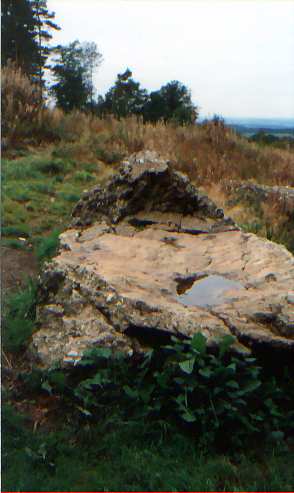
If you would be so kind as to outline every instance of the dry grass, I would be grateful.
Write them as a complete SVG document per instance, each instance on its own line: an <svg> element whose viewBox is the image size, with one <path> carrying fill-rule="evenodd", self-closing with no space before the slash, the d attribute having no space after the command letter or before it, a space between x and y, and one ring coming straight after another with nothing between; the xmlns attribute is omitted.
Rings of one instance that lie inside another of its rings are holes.
<svg viewBox="0 0 294 493"><path fill-rule="evenodd" d="M172 160L178 169L188 174L191 179L199 184L221 183L226 180L252 180L260 183L272 185L287 185L294 186L294 153L289 150L262 147L239 136L232 130L211 122L204 125L181 127L162 123L152 124L144 124L141 120L134 117L118 121L111 117L101 120L92 115L81 113L76 111L65 115L59 110L52 110L44 109L39 112L35 130L31 135L35 135L37 143L47 140L60 143L60 146L68 149L68 157L94 161L98 158L110 163L118 161L125 156L143 149L153 149Z"/></svg>
<svg viewBox="0 0 294 493"><path fill-rule="evenodd" d="M7 144L14 145L20 139L27 134L30 127L31 121L37 121L39 112L41 108L39 87L31 83L29 79L14 63L10 62L7 66L2 69L1 78L1 94L2 116L2 120L1 124L2 134L7 140Z"/></svg>
<svg viewBox="0 0 294 493"><path fill-rule="evenodd" d="M255 144L237 135L233 130L226 127L220 119L200 125L193 125L182 127L160 122L156 124L144 124L140 118L132 117L118 121L111 117L99 119L95 115L74 111L65 115L60 109L50 109L41 106L38 87L31 84L28 78L15 65L11 64L2 70L2 104L4 108L2 122L2 136L12 148L30 145L43 146L52 143L57 146L57 153L64 151L64 157L93 162L100 158L109 164L117 162L125 156L143 149L153 149L172 160L178 169L188 174L191 179L198 184L222 183L226 180L246 181L251 180L265 184L287 185L294 186L294 151Z"/></svg>
<svg viewBox="0 0 294 493"><path fill-rule="evenodd" d="M250 200L241 197L234 194L234 190L227 187L220 183L217 184L212 184L202 187L204 192L208 194L210 198L222 208L224 209L226 215L232 217L236 223L240 225L245 231L251 232L284 245L294 254L294 200L286 199L276 192L271 193L265 200L260 200L252 195Z"/></svg>

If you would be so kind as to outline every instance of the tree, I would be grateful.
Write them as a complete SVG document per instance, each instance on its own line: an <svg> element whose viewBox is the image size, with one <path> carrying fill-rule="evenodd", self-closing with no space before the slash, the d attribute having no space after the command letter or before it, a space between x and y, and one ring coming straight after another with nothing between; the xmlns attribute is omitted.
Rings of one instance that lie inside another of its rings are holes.
<svg viewBox="0 0 294 493"><path fill-rule="evenodd" d="M97 110L100 115L111 114L115 115L118 118L125 117L133 114L136 115L142 115L144 106L146 103L148 95L145 89L140 88L140 83L135 81L132 77L132 72L127 68L125 72L121 74L118 74L117 79L113 87L106 93L105 98L99 95Z"/></svg>
<svg viewBox="0 0 294 493"><path fill-rule="evenodd" d="M46 62L49 55L52 50L48 44L52 38L51 30L59 30L60 28L53 20L55 17L55 13L48 11L47 4L47 0L31 0L31 6L35 22L35 34L37 41L38 50L37 69L37 77L40 84L42 85L44 72L44 68L46 67Z"/></svg>
<svg viewBox="0 0 294 493"><path fill-rule="evenodd" d="M35 72L38 54L38 47L36 41L35 20L29 0L2 0L1 5L1 23L2 45L2 54L1 63L3 67L10 60L20 66L26 74L31 75Z"/></svg>
<svg viewBox="0 0 294 493"><path fill-rule="evenodd" d="M178 81L171 81L160 88L160 90L152 92L149 97L144 108L144 120L155 122L161 119L165 122L170 121L174 121L180 124L189 124L194 123L198 115L197 107L192 103L190 92L187 87Z"/></svg>
<svg viewBox="0 0 294 493"><path fill-rule="evenodd" d="M98 51L95 43L81 43L77 40L66 46L58 46L55 50L56 55L55 64L52 69L56 82L51 88L52 92L56 98L57 106L61 107L64 111L69 111L75 108L84 109L90 107L93 99L93 74L94 68L98 66L102 61L102 56Z"/></svg>
<svg viewBox="0 0 294 493"><path fill-rule="evenodd" d="M48 43L52 37L50 30L59 28L53 21L55 14L47 10L47 0L2 0L1 6L2 34L2 65L6 65L9 59L21 67L25 74L29 76L32 80L44 84L43 79L45 64L50 53L50 49Z"/></svg>
<svg viewBox="0 0 294 493"><path fill-rule="evenodd" d="M93 42L84 42L83 45L83 49L86 71L86 76L88 80L88 85L90 93L91 102L91 106L93 107L94 101L94 88L93 77L95 68L101 65L103 59L102 54L97 51L97 45Z"/></svg>

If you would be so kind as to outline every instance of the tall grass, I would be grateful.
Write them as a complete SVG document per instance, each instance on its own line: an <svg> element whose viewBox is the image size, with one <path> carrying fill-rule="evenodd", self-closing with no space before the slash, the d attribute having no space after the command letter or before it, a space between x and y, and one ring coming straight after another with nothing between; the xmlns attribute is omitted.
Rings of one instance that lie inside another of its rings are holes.
<svg viewBox="0 0 294 493"><path fill-rule="evenodd" d="M110 116L101 119L92 114L75 110L65 115L60 109L52 109L41 106L39 90L15 65L10 64L2 70L2 102L3 108L2 133L7 145L14 147L28 143L38 145L47 145L52 142L56 147L53 152L53 157L69 159L86 162L102 161L108 164L114 164L129 154L145 149L153 149L172 160L180 170L186 173L197 183L219 183L225 180L253 180L261 183L294 185L294 154L291 150L274 148L257 144L237 135L235 131L226 127L220 118L200 125L178 126L161 122L155 124L143 123L142 118L130 117L119 121Z"/></svg>
<svg viewBox="0 0 294 493"><path fill-rule="evenodd" d="M6 144L15 145L25 137L29 136L31 129L31 121L37 121L39 111L41 110L40 88L36 85L31 83L29 79L14 62L9 62L7 66L2 69L1 80L1 91L2 121L1 126L2 134L7 141Z"/></svg>
<svg viewBox="0 0 294 493"><path fill-rule="evenodd" d="M227 180L253 180L257 182L271 184L283 184L294 186L294 153L289 150L260 146L236 134L233 130L214 122L198 125L181 127L161 122L143 124L142 120L134 117L118 121L113 118L100 119L92 115L78 112L63 114L58 110L47 110L39 114L39 118L45 118L45 123L38 123L36 134L46 142L47 135L54 136L57 145L54 151L56 157L88 162L102 161L108 164L119 162L122 158L132 153L145 149L155 150L164 156L172 160L178 169L188 174L190 178L199 183L218 183Z"/></svg>

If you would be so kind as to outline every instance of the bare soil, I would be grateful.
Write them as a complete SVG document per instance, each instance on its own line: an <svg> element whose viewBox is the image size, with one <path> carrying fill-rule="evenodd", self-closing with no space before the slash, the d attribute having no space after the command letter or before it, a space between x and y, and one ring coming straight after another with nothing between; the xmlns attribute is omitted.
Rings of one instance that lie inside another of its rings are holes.
<svg viewBox="0 0 294 493"><path fill-rule="evenodd" d="M38 270L38 265L33 252L26 251L5 247L1 247L1 280L3 292L16 290L23 286L25 280L29 277L36 277Z"/></svg>

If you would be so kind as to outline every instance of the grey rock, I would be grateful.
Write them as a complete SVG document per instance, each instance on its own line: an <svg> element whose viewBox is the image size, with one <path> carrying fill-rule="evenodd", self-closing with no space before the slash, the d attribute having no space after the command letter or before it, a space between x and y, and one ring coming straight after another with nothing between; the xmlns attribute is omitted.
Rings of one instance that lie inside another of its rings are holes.
<svg viewBox="0 0 294 493"><path fill-rule="evenodd" d="M132 156L122 163L120 170L104 188L96 187L85 194L74 209L72 227L61 235L62 247L53 261L45 265L40 277L40 301L37 314L40 329L34 334L30 352L45 368L56 362L65 365L76 365L87 348L105 346L131 354L145 350L151 342L175 335L186 339L199 331L206 336L209 345L215 346L223 335L232 334L236 337L235 349L246 353L254 348L267 346L272 351L281 350L294 353L293 315L294 259L286 248L251 234L246 234L207 197L200 194L185 176L175 171L170 163L151 151ZM213 305L201 306L197 297L193 306L185 306L179 298L179 287L187 289L207 278L224 279L226 287L216 298L211 287L211 297L216 300Z"/></svg>

